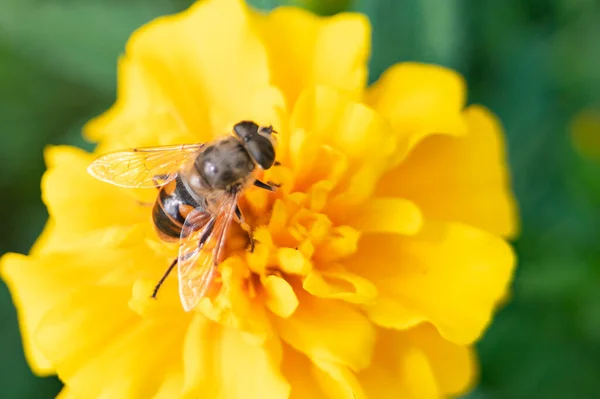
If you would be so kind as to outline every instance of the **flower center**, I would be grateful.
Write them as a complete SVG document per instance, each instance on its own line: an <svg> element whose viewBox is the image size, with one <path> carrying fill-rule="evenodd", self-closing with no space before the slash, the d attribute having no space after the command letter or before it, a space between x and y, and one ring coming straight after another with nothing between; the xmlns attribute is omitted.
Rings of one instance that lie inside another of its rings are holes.
<svg viewBox="0 0 600 399"><path fill-rule="evenodd" d="M291 170L281 165L270 169L263 178L281 185L275 193L257 188L248 188L241 197L239 203L247 223L251 226L255 245L253 250L238 244L246 240L247 234L238 226L232 226L228 239L227 253L219 267L220 275L213 295L202 302L198 308L208 317L217 322L229 324L242 329L248 329L248 309L255 308L276 307L275 312L288 313L294 309L281 309L281 302L289 301L289 296L294 295L294 290L303 289L307 279L318 279L326 283L328 273L338 261L356 252L359 233L351 227L334 223L324 210L327 196L333 186L324 180L309 182L307 192L297 191L298 182L293 180Z"/></svg>

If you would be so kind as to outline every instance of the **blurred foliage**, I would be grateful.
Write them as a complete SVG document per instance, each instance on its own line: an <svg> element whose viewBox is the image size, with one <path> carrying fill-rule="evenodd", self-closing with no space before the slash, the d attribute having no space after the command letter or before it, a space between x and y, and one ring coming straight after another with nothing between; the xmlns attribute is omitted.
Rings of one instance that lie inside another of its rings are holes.
<svg viewBox="0 0 600 399"><path fill-rule="evenodd" d="M251 4L255 7L260 9L269 10L278 6L293 6L308 9L317 14L327 16L332 15L336 13L345 11L350 5L352 1L350 0L252 0L247 2Z"/></svg>
<svg viewBox="0 0 600 399"><path fill-rule="evenodd" d="M480 384L469 399L508 398L595 398L600 391L600 239L600 149L600 121L600 3L594 0L443 0L253 0L254 5L268 9L280 4L302 5L326 16L345 9L367 13L373 24L373 52L370 65L372 81L392 63L405 60L433 62L456 68L469 82L469 101L485 104L499 114L507 130L509 152L515 190L520 203L523 229L515 245L520 261L512 297L479 345L482 367ZM156 16L179 11L191 3L187 0L93 0L74 2L63 0L5 0L0 3L0 178L2 192L0 252L27 252L45 222L46 212L40 200L39 181L44 169L42 154L45 144L70 144L92 148L79 137L83 122L107 108L115 99L116 60L132 30ZM3 398L51 398L61 386L54 378L40 379L32 376L23 358L14 309L5 287L0 288L0 384Z"/></svg>

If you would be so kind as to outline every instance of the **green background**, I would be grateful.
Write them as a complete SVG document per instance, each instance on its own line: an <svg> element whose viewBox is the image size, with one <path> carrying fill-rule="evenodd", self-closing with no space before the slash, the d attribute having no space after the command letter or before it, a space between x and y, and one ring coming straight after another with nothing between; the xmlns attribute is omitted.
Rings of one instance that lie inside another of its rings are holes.
<svg viewBox="0 0 600 399"><path fill-rule="evenodd" d="M479 346L482 366L480 385L468 398L600 398L600 160L583 156L574 149L568 129L574 117L583 109L600 109L600 3L593 0L419 0L297 1L254 0L253 4L266 9L282 3L308 6L325 15L345 8L367 13L373 25L373 52L370 65L372 81L393 62L408 60L433 62L452 67L465 75L469 85L469 101L489 105L501 118L507 131L514 188L520 204L523 230L515 244L520 260L515 282L513 300L500 312ZM145 0L135 1L0 0L0 173L1 205L0 253L27 251L41 230L47 214L40 200L39 180L43 172L42 148L47 144L73 144L90 148L79 136L82 123L107 108L115 99L115 61L131 31L154 17L184 9L190 1ZM0 393L1 398L51 398L61 387L55 378L40 379L33 376L24 362L14 308L6 288L0 285Z"/></svg>

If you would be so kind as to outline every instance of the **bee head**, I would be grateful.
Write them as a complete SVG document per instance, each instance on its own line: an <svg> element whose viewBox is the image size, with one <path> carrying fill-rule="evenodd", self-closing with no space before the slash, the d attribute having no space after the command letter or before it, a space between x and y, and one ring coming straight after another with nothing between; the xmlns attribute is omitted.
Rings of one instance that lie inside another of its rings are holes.
<svg viewBox="0 0 600 399"><path fill-rule="evenodd" d="M273 164L275 160L275 139L271 133L276 133L271 126L266 127L262 127L251 121L241 121L234 126L234 133L240 140L256 164L258 165L263 169L269 169Z"/></svg>

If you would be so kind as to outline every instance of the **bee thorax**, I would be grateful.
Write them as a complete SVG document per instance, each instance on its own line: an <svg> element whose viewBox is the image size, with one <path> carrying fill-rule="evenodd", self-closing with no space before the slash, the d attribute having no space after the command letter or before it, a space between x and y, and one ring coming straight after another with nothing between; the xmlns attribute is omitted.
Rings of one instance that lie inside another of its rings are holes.
<svg viewBox="0 0 600 399"><path fill-rule="evenodd" d="M200 176L206 183L210 189L221 190L227 190L231 187L244 182L250 175L255 168L255 164L243 146L236 139L220 141L210 146L198 156L195 162L195 166Z"/></svg>

